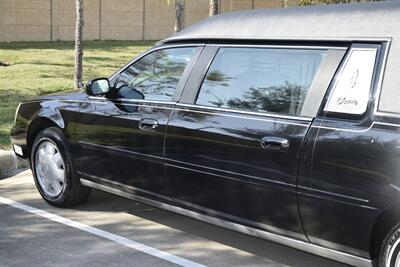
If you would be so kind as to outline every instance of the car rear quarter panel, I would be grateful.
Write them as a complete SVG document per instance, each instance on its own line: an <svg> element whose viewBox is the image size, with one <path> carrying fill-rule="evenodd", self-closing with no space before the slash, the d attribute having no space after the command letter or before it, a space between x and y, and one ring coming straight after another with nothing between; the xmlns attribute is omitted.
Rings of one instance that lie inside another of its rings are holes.
<svg viewBox="0 0 400 267"><path fill-rule="evenodd" d="M376 116L364 125L356 127L346 127L346 124L322 119L315 121L306 141L304 149L305 153L302 158L301 168L299 172L298 194L300 212L304 225L305 232L312 243L365 257L369 256L371 242L379 217L388 210L393 211L393 216L397 216L399 210L400 190L400 120Z"/></svg>

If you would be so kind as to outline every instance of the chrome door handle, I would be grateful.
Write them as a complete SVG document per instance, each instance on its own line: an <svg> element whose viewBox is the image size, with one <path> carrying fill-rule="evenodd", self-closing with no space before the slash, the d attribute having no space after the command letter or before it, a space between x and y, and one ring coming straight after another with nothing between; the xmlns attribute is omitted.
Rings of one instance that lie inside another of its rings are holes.
<svg viewBox="0 0 400 267"><path fill-rule="evenodd" d="M153 130L157 128L158 126L159 125L157 120L145 118L142 118L139 122L139 128L143 130Z"/></svg>
<svg viewBox="0 0 400 267"><path fill-rule="evenodd" d="M277 150L285 150L289 148L289 140L285 139L286 138L274 137L263 137L260 142L262 147L262 148L266 149Z"/></svg>

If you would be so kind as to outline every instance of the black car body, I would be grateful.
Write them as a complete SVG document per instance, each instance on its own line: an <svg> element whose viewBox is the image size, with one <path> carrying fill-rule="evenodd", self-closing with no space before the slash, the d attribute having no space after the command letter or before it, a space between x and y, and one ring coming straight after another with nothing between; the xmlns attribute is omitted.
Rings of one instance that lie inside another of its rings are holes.
<svg viewBox="0 0 400 267"><path fill-rule="evenodd" d="M65 136L73 164L81 184L138 200L224 227L273 241L354 265L367 266L377 258L385 235L400 219L400 173L400 35L400 2L247 11L224 14L205 20L161 42L135 59L109 78L111 90L103 93L76 91L47 96L21 103L11 135L16 153L23 157L31 157L34 140L39 132L49 127L59 128Z"/></svg>

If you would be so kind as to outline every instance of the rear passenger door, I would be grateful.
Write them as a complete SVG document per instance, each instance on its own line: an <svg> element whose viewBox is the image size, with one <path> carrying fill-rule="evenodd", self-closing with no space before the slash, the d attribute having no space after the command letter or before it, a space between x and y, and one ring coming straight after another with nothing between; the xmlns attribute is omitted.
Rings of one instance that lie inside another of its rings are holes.
<svg viewBox="0 0 400 267"><path fill-rule="evenodd" d="M166 159L166 171L174 197L180 205L211 215L257 228L291 236L301 239L305 239L299 218L296 197L297 169L302 144L332 76L345 50L338 48L298 47L248 46L208 46L204 51L187 84L180 102L172 113L167 129L165 153Z"/></svg>
<svg viewBox="0 0 400 267"><path fill-rule="evenodd" d="M370 256L371 233L378 217L387 207L389 200L397 189L392 185L393 177L397 177L398 163L398 136L390 133L394 128L391 124L380 122L381 118L374 113L374 100L379 98L372 96L377 95L380 81L379 74L383 67L385 48L378 44L354 44L348 52L327 98L326 103L315 120L305 142L299 173L298 190L299 207L305 230L310 241L315 244L367 258Z"/></svg>

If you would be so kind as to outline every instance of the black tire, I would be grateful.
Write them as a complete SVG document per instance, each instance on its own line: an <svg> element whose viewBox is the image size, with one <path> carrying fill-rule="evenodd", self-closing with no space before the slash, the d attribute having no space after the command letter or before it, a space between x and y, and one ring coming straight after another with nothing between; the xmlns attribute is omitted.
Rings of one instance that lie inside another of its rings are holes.
<svg viewBox="0 0 400 267"><path fill-rule="evenodd" d="M51 127L41 131L36 137L31 150L30 163L37 189L45 201L54 206L61 207L68 207L82 203L87 200L91 192L90 188L83 186L80 182L72 163L71 156L68 149L67 142L61 130L55 127ZM63 187L60 193L55 196L49 196L41 186L38 179L35 163L39 145L45 141L49 142L55 145L64 162L64 174L65 172Z"/></svg>
<svg viewBox="0 0 400 267"><path fill-rule="evenodd" d="M381 267L395 267L396 260L400 255L400 223L397 223L389 232L386 236L383 242L380 253L378 266ZM399 258L398 265L400 261L400 259Z"/></svg>

